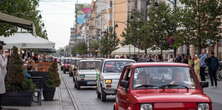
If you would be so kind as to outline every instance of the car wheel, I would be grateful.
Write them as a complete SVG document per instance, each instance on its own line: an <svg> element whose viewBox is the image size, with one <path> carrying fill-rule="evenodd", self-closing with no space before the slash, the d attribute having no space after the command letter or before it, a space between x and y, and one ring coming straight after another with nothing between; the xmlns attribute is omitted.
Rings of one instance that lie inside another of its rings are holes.
<svg viewBox="0 0 222 110"><path fill-rule="evenodd" d="M101 99L101 95L98 90L97 88L96 92L97 94L97 98L100 99Z"/></svg>
<svg viewBox="0 0 222 110"><path fill-rule="evenodd" d="M80 88L80 86L78 82L75 82L76 89L79 90Z"/></svg>
<svg viewBox="0 0 222 110"><path fill-rule="evenodd" d="M104 102L106 101L106 96L105 92L101 89L101 101Z"/></svg>

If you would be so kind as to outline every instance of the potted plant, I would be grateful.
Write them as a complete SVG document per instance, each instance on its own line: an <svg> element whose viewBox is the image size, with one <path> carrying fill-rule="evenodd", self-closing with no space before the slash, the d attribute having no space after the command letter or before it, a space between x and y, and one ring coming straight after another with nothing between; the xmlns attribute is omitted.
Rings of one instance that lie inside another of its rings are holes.
<svg viewBox="0 0 222 110"><path fill-rule="evenodd" d="M6 87L6 94L3 95L2 100L4 100L3 103L3 105L16 106L30 106L32 102L33 90L34 92L35 86L30 78L28 79L24 77L23 68L23 62L19 54L18 53L18 49L15 47L13 47L11 56L8 58L7 73L5 81Z"/></svg>
<svg viewBox="0 0 222 110"><path fill-rule="evenodd" d="M59 86L61 82L58 71L58 67L56 62L53 62L50 66L48 72L48 77L45 82L44 86L43 91L44 100L47 101L51 101L53 100L56 89L56 87L57 87Z"/></svg>

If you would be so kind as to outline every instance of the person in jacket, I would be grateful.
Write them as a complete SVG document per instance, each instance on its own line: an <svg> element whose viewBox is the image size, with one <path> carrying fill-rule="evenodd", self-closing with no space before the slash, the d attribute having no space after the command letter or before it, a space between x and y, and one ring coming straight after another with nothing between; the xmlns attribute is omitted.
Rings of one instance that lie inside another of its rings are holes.
<svg viewBox="0 0 222 110"><path fill-rule="evenodd" d="M209 74L211 83L211 86L213 86L217 87L217 80L216 75L217 71L219 68L219 60L214 56L214 52L212 52L211 55L212 56L208 58L206 62L208 67Z"/></svg>
<svg viewBox="0 0 222 110"><path fill-rule="evenodd" d="M7 57L3 52L3 45L5 45L4 42L0 41L0 110L2 110L2 96L6 91L5 84L5 80L4 82L5 78L5 77L7 73L6 67L7 65Z"/></svg>
<svg viewBox="0 0 222 110"><path fill-rule="evenodd" d="M205 70L207 66L206 64L206 60L208 56L206 53L205 49L204 48L201 52L200 57L199 55L200 59L200 73L201 81L205 81L206 80L205 75L206 75Z"/></svg>

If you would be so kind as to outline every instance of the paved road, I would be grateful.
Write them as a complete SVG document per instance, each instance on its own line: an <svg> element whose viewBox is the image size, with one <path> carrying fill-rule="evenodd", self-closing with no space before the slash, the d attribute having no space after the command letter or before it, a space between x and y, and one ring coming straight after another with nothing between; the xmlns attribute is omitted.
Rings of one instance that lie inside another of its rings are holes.
<svg viewBox="0 0 222 110"><path fill-rule="evenodd" d="M76 90L74 87L74 85L71 77L70 77L66 74L65 76L64 74L62 75L65 80L66 80L68 88L70 89L72 93L75 97L74 97L79 109L80 110L110 110L114 109L112 107L115 100L115 98L111 96L110 98L109 96L108 102L102 102L96 98L96 95L95 88L83 88L80 90ZM206 94L210 96L212 98L213 104L213 110L222 110L222 82L219 83L220 86L217 88L207 88L204 90Z"/></svg>
<svg viewBox="0 0 222 110"><path fill-rule="evenodd" d="M108 97L108 101L106 102L101 102L98 98L97 100L96 94L95 87L91 87L85 88L85 87L80 90L76 90L74 87L73 81L71 77L70 78L67 74L63 75L65 74L62 75L65 80L67 83L68 88L70 89L72 94L74 97L75 102L76 102L79 109L80 110L113 110L113 104L115 100L115 97L111 96Z"/></svg>
<svg viewBox="0 0 222 110"><path fill-rule="evenodd" d="M213 110L222 110L222 82L219 82L219 87L217 88L208 88L204 89L205 93L209 96L210 96L213 102Z"/></svg>

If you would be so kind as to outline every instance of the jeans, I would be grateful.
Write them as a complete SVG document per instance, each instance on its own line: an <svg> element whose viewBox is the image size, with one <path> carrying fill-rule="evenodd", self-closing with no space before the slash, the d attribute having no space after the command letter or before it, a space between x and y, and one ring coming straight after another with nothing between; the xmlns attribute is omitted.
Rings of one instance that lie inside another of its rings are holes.
<svg viewBox="0 0 222 110"><path fill-rule="evenodd" d="M214 70L210 70L209 73L210 78L211 82L211 86L216 86L217 88L217 81L216 72L218 71Z"/></svg>
<svg viewBox="0 0 222 110"><path fill-rule="evenodd" d="M206 81L205 75L206 75L205 71L206 67L200 67L200 75L201 81Z"/></svg>

